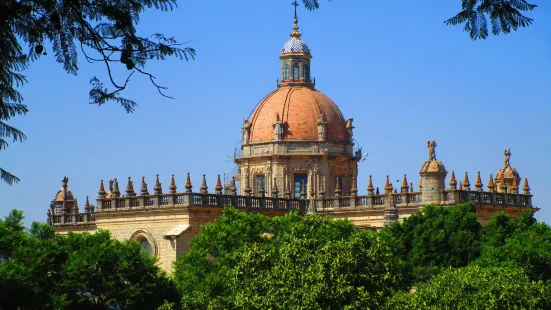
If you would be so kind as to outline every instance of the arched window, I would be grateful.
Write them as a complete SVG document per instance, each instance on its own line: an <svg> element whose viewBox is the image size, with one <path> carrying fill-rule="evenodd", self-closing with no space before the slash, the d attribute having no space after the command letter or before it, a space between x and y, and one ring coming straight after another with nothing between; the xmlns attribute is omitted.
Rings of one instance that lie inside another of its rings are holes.
<svg viewBox="0 0 551 310"><path fill-rule="evenodd" d="M286 63L284 66L284 80L289 80L289 64Z"/></svg>
<svg viewBox="0 0 551 310"><path fill-rule="evenodd" d="M137 242L139 242L143 251L144 251L150 255L154 254L153 253L152 247L148 240L146 238L142 238Z"/></svg>
<svg viewBox="0 0 551 310"><path fill-rule="evenodd" d="M293 80L298 80L300 79L299 74L299 65L298 63L294 63L293 68Z"/></svg>
<svg viewBox="0 0 551 310"><path fill-rule="evenodd" d="M305 81L309 81L310 80L309 67L306 63L303 67L303 73L304 79Z"/></svg>

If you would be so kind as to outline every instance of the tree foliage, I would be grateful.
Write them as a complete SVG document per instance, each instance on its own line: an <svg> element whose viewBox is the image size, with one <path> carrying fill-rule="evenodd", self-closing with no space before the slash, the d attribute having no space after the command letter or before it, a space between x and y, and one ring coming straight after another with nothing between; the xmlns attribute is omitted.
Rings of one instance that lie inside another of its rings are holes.
<svg viewBox="0 0 551 310"><path fill-rule="evenodd" d="M0 250L2 256L0 260L0 309L41 309L45 308L66 309L154 309L167 301L178 301L177 294L169 278L155 265L156 259L142 251L140 245L132 241L122 242L112 239L108 232L102 231L92 234L70 234L66 236L55 234L52 228L44 224L34 223L29 232L21 228L22 213L14 211L4 221L0 220Z"/></svg>
<svg viewBox="0 0 551 310"><path fill-rule="evenodd" d="M199 236L192 241L189 252L180 257L175 266L174 277L182 295L182 304L184 309L227 309L235 308L256 309L261 308L284 309L292 308L313 309L371 308L380 305L401 283L403 265L395 254L392 240L387 240L385 235L355 229L351 222L315 216L302 216L295 212L281 217L270 218L256 214L242 213L228 207L217 223L207 225Z"/></svg>
<svg viewBox="0 0 551 310"><path fill-rule="evenodd" d="M406 309L410 310L441 309L487 309L491 310L512 309L551 309L551 290L540 281L532 281L519 268L510 268L492 267L484 268L475 265L461 268L450 268L427 283L421 283L411 291L398 293L390 299L386 307L388 309Z"/></svg>

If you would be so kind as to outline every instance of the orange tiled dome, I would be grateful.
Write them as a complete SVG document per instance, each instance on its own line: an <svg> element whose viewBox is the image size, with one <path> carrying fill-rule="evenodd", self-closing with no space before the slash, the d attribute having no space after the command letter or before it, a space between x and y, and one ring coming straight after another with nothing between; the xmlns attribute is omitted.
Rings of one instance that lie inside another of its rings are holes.
<svg viewBox="0 0 551 310"><path fill-rule="evenodd" d="M278 112L283 123L284 131L282 138L285 140L318 140L318 129L317 122L323 112L326 116L326 141L336 143L347 144L347 135L345 121L339 109L331 99L321 92L307 87L286 86L278 89L266 96L258 105L251 115L250 120L251 124L250 139L250 143L269 141L274 141L274 134L273 123Z"/></svg>
<svg viewBox="0 0 551 310"><path fill-rule="evenodd" d="M446 170L442 162L441 161L433 160L428 160L430 161L426 161L423 165L420 172L422 173L431 172L446 172Z"/></svg>
<svg viewBox="0 0 551 310"><path fill-rule="evenodd" d="M497 173L495 177L496 183L504 177L506 182L510 181L511 184L512 182L514 177L518 183L516 184L520 184L521 179L516 169L509 166L502 168L497 172Z"/></svg>
<svg viewBox="0 0 551 310"><path fill-rule="evenodd" d="M74 198L72 192L69 190L60 190L56 195L56 197L54 201L74 200Z"/></svg>

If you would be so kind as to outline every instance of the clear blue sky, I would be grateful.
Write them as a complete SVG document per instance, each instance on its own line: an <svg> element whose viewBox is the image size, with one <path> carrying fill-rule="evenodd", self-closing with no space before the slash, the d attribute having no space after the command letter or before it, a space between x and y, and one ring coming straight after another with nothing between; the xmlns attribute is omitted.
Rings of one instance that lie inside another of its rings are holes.
<svg viewBox="0 0 551 310"><path fill-rule="evenodd" d="M534 0L540 7L528 15L536 19L532 26L510 34L473 42L461 27L444 26L443 21L460 11L460 0L435 1L321 1L321 8L311 13L299 6L299 27L313 54L311 69L318 88L334 100L347 118L354 117L355 136L369 156L360 166L358 183L361 193L365 193L368 175L372 174L376 186L383 186L386 173L395 183L406 173L417 189L420 166L427 157L426 140L437 140L436 156L460 179L467 170L473 184L480 169L485 185L490 175L503 166L503 149L510 146L512 153L511 163L523 177L529 178L534 204L542 209L535 217L551 224L551 90L551 2ZM179 1L180 7L172 12L148 11L142 18L139 30L144 35L160 32L187 42L198 51L196 60L188 62L173 60L149 64L149 68L176 100L161 98L145 78L136 76L126 94L141 104L135 114L126 114L122 108L114 104L99 107L88 104L89 79L94 75L105 78L103 65L82 63L79 77L68 76L50 52L25 72L30 82L21 89L31 113L10 122L28 134L27 142L14 144L0 154L0 166L19 176L22 181L13 187L0 182L0 218L16 207L26 212L26 222L45 221L47 209L66 174L70 178L69 187L83 206L86 195L96 198L100 180L118 177L124 190L127 176L132 176L137 186L144 175L152 191L155 174L160 174L164 189L168 189L171 174L175 174L179 189L183 189L186 172L191 172L193 184L198 190L202 173L207 174L210 190L214 188L216 174L230 173L234 165L225 161L226 154L232 156L235 143L239 141L242 121L265 95L274 89L280 74L279 53L292 28L292 1Z"/></svg>

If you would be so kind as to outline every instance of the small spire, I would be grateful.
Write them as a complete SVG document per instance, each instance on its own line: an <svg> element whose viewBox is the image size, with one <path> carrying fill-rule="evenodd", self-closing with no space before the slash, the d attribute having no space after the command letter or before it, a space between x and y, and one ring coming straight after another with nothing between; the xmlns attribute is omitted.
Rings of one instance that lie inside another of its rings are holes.
<svg viewBox="0 0 551 310"><path fill-rule="evenodd" d="M374 194L379 195L380 194L379 187L376 188L376 193Z"/></svg>
<svg viewBox="0 0 551 310"><path fill-rule="evenodd" d="M171 194L173 194L177 193L177 185L176 187L175 181L174 174L172 174L171 181L169 188Z"/></svg>
<svg viewBox="0 0 551 310"><path fill-rule="evenodd" d="M524 180L523 190L525 195L529 195L530 193L530 188L528 183L528 179L526 177Z"/></svg>
<svg viewBox="0 0 551 310"><path fill-rule="evenodd" d="M412 181L410 184L409 192L412 193L414 192L413 185Z"/></svg>
<svg viewBox="0 0 551 310"><path fill-rule="evenodd" d="M403 181L401 187L401 192L406 192L407 194L409 186L408 185L407 176L408 175L404 174Z"/></svg>
<svg viewBox="0 0 551 310"><path fill-rule="evenodd" d="M513 177L513 182L511 188L512 193L518 194L518 185L516 177Z"/></svg>
<svg viewBox="0 0 551 310"><path fill-rule="evenodd" d="M323 176L320 182L320 189L319 194L321 198L324 198L325 194L326 194L325 189L325 176Z"/></svg>
<svg viewBox="0 0 551 310"><path fill-rule="evenodd" d="M156 182L154 187L154 191L156 195L161 195L162 193L162 188L159 178L159 174L157 174L156 177Z"/></svg>
<svg viewBox="0 0 551 310"><path fill-rule="evenodd" d="M386 175L385 187L384 188L385 192L392 192L393 187L391 183L389 181L389 175Z"/></svg>
<svg viewBox="0 0 551 310"><path fill-rule="evenodd" d="M246 196L252 196L252 191L250 185L250 179L248 174L247 173L245 185L244 192Z"/></svg>
<svg viewBox="0 0 551 310"><path fill-rule="evenodd" d="M397 190L398 189L394 188L394 194L397 194Z"/></svg>
<svg viewBox="0 0 551 310"><path fill-rule="evenodd" d="M422 177L419 182L418 188L419 186L420 191L422 191L422 186L423 188L422 183Z"/></svg>
<svg viewBox="0 0 551 310"><path fill-rule="evenodd" d="M219 195L223 193L223 188L221 183L220 174L218 174L216 186L215 184L215 193Z"/></svg>
<svg viewBox="0 0 551 310"><path fill-rule="evenodd" d="M86 196L86 201L84 207L84 208L86 212L90 212L91 208L91 207L89 203L89 198L90 197Z"/></svg>
<svg viewBox="0 0 551 310"><path fill-rule="evenodd" d="M449 184L450 186L450 188L455 189L453 190L457 189L457 182L455 176L454 171L452 171Z"/></svg>
<svg viewBox="0 0 551 310"><path fill-rule="evenodd" d="M273 197L277 198L279 193L279 191L277 187L277 182L275 176L273 180L273 184L272 193L271 191L272 197Z"/></svg>
<svg viewBox="0 0 551 310"><path fill-rule="evenodd" d="M350 192L351 196L355 197L357 194L358 190L357 189L356 178L354 175L352 178L352 189L351 187Z"/></svg>
<svg viewBox="0 0 551 310"><path fill-rule="evenodd" d="M99 199L100 198L105 198L106 192L104 188L104 182L102 179L100 182L100 188L98 192Z"/></svg>
<svg viewBox="0 0 551 310"><path fill-rule="evenodd" d="M300 194L300 198L302 199L306 199L306 192L305 183L303 179L301 183Z"/></svg>
<svg viewBox="0 0 551 310"><path fill-rule="evenodd" d="M477 188L477 191L482 191L483 185L481 180L480 171L478 171L477 180L475 184L475 188Z"/></svg>
<svg viewBox="0 0 551 310"><path fill-rule="evenodd" d="M387 201L385 206L384 221L384 226L387 227L389 226L399 218L398 211L396 207L395 201L393 196L390 192L387 197Z"/></svg>
<svg viewBox="0 0 551 310"><path fill-rule="evenodd" d="M372 175L369 175L369 180L367 188L367 190L369 193L373 194L374 188L372 182Z"/></svg>
<svg viewBox="0 0 551 310"><path fill-rule="evenodd" d="M462 191L463 189L463 182L459 182L459 189L457 190Z"/></svg>
<svg viewBox="0 0 551 310"><path fill-rule="evenodd" d="M78 200L76 199L74 199L73 209L74 213L78 213L79 209L78 204Z"/></svg>
<svg viewBox="0 0 551 310"><path fill-rule="evenodd" d="M127 196L135 196L134 188L133 187L133 183L130 176L129 176L126 190Z"/></svg>
<svg viewBox="0 0 551 310"><path fill-rule="evenodd" d="M142 176L142 179L140 192L142 196L146 196L149 195L148 189L147 187L147 183L145 181L145 176Z"/></svg>
<svg viewBox="0 0 551 310"><path fill-rule="evenodd" d="M192 191L192 186L190 178L190 174L191 173L187 172L187 178L185 186L186 190L187 193L191 193Z"/></svg>
<svg viewBox="0 0 551 310"><path fill-rule="evenodd" d="M117 197L120 196L120 192L117 178L115 178L114 181L114 186L112 194L113 194L113 197Z"/></svg>
<svg viewBox="0 0 551 310"><path fill-rule="evenodd" d="M504 175L503 175L500 180L499 187L499 188L501 191L502 192L506 192L507 187L504 181Z"/></svg>
<svg viewBox="0 0 551 310"><path fill-rule="evenodd" d="M469 188L471 184L470 183L468 179L468 174L469 173L465 172L464 180L463 182L463 186L467 189L465 190L470 190Z"/></svg>
<svg viewBox="0 0 551 310"><path fill-rule="evenodd" d="M298 30L299 29L298 24L298 17L296 11L296 9L299 4L295 1L291 4L293 4L295 11L293 22L294 26L293 27L293 32L291 32L290 36L294 38L300 38L301 34Z"/></svg>
<svg viewBox="0 0 551 310"><path fill-rule="evenodd" d="M493 175L490 173L489 181L488 182L487 187L489 191L490 192L494 192L495 186L493 178Z"/></svg>
<svg viewBox="0 0 551 310"><path fill-rule="evenodd" d="M202 185L200 187L200 193L206 194L208 193L208 189L207 185L206 176L204 173L203 176Z"/></svg>

